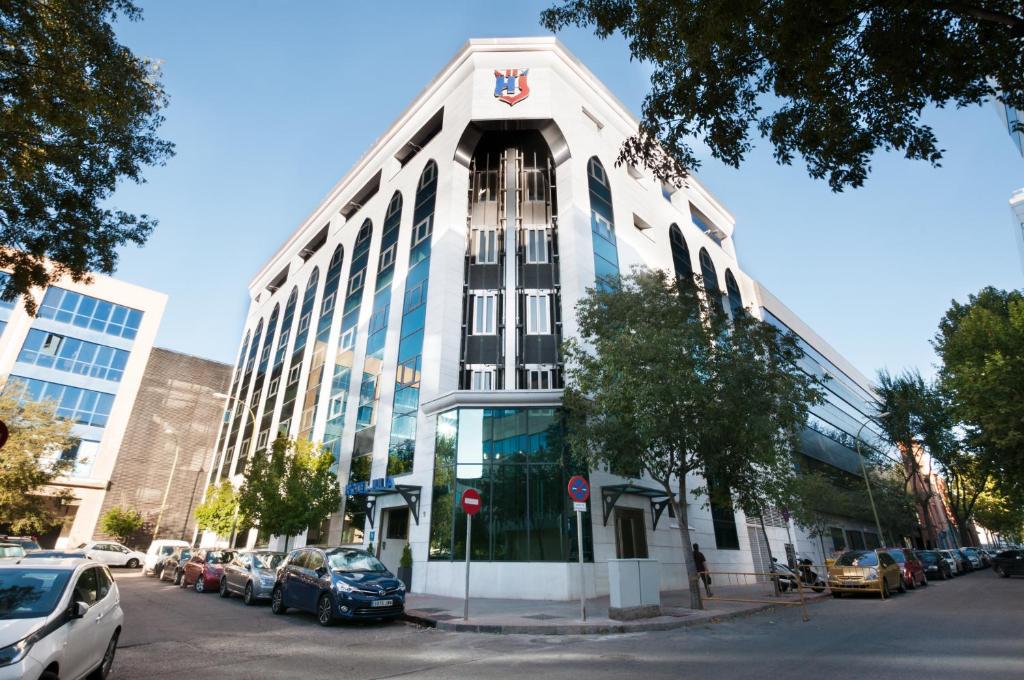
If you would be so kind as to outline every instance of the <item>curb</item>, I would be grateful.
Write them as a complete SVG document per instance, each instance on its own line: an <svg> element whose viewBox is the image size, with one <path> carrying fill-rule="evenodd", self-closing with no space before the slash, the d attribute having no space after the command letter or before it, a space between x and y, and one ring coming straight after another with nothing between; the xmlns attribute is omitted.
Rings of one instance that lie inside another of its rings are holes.
<svg viewBox="0 0 1024 680"><path fill-rule="evenodd" d="M681 617L674 620L620 623L578 623L557 625L503 624L479 624L450 621L441 621L417 610L407 610L403 619L415 624L445 632L494 634L510 635L515 634L544 635L602 635L671 630L724 622L775 609L781 605L769 604L755 607L731 611L708 617L689 619ZM813 595L806 598L807 604L827 599L827 595Z"/></svg>

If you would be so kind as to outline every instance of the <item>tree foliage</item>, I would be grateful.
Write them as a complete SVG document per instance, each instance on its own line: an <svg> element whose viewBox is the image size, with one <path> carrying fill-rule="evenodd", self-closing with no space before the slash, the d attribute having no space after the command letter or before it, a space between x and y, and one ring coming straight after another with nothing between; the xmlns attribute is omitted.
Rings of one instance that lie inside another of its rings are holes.
<svg viewBox="0 0 1024 680"><path fill-rule="evenodd" d="M126 243L144 244L156 222L145 214L135 215L110 207L109 200L121 180L142 181L142 167L162 163L173 154L173 145L157 137L166 98L154 63L138 57L117 40L112 23L121 17L138 21L142 12L129 0L6 0L0 4L0 167L0 266L13 274L1 296L8 300L67 274L79 282L91 272L113 273L117 260L117 249ZM27 295L24 302L32 313L35 302Z"/></svg>
<svg viewBox="0 0 1024 680"><path fill-rule="evenodd" d="M119 506L113 506L100 519L99 527L102 532L113 537L126 544L132 536L143 526L144 521L141 513L136 510Z"/></svg>
<svg viewBox="0 0 1024 680"><path fill-rule="evenodd" d="M62 457L62 453L77 442L71 434L71 422L56 419L54 404L29 402L22 404L9 396L0 395L0 418L8 427L10 436L0 455L0 525L18 533L41 533L61 523L63 519L58 510L75 498L68 488L48 487L55 479L70 472L76 464L74 460Z"/></svg>
<svg viewBox="0 0 1024 680"><path fill-rule="evenodd" d="M990 483L979 497L975 507L974 518L979 525L992 532L998 534L1004 539L1019 542L1024 534L1024 506L1018 501L999 492L995 485Z"/></svg>
<svg viewBox="0 0 1024 680"><path fill-rule="evenodd" d="M808 405L822 397L813 380L795 366L801 352L794 339L742 312L731 323L722 308L722 299L706 300L692 280L670 278L665 272L638 269L608 289L589 289L575 307L581 336L565 343L567 384L563 399L567 420L567 443L577 459L591 466L606 464L614 472L637 478L645 474L671 496L681 532L687 573L695 575L687 517L687 495L707 494L707 487L692 486L688 476L695 473L715 480L715 492L754 516L776 501L792 471L798 434L806 419ZM695 582L691 582L692 606L700 606Z"/></svg>
<svg viewBox="0 0 1024 680"><path fill-rule="evenodd" d="M292 440L282 437L275 441L269 454L252 457L248 465L238 499L240 512L247 520L260 528L261 533L288 537L296 535L310 527L319 525L330 513L339 510L341 495L332 455L328 449L304 440Z"/></svg>
<svg viewBox="0 0 1024 680"><path fill-rule="evenodd" d="M245 523L245 517L238 512L239 502L239 495L230 481L225 479L218 485L211 488L203 502L195 509L194 513L199 529L224 537L229 536L236 527Z"/></svg>
<svg viewBox="0 0 1024 680"><path fill-rule="evenodd" d="M661 179L681 184L688 170L699 166L694 140L704 141L713 157L737 167L752 148L755 133L770 142L777 162L790 165L797 156L804 158L811 178L826 179L833 191L862 186L870 171L871 156L878 149L897 151L912 159L939 165L943 152L931 127L921 121L926 106L974 106L993 96L1024 110L1024 8L1016 0L976 0L967 3L938 0L822 0L763 0L725 3L688 0L653 2L642 0L565 0L542 13L541 23L552 32L570 25L592 28L602 39L619 31L627 41L632 58L652 65L651 86L643 105L639 132L625 142L618 161L649 166Z"/></svg>

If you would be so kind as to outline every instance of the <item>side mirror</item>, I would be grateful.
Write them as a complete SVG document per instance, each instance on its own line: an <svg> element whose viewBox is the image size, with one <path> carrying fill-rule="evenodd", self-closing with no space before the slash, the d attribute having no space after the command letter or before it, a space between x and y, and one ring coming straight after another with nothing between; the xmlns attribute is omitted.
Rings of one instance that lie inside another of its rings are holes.
<svg viewBox="0 0 1024 680"><path fill-rule="evenodd" d="M328 572L326 568L322 566L317 568L315 573L316 573L318 577L324 577Z"/></svg>
<svg viewBox="0 0 1024 680"><path fill-rule="evenodd" d="M84 602L80 601L74 601L69 609L69 617L71 620L84 618L90 607Z"/></svg>

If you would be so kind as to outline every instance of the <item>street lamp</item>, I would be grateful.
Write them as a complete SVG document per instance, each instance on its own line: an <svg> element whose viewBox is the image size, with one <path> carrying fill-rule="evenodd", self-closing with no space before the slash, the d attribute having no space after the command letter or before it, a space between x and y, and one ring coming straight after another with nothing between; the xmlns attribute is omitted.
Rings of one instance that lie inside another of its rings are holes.
<svg viewBox="0 0 1024 680"><path fill-rule="evenodd" d="M171 470L166 484L164 493L157 520L155 524L152 536L154 541L157 539L157 535L162 521L162 516L166 507L169 494L173 478L179 458L180 450L180 443L177 434L169 425L165 425L164 434L169 434L174 438L175 444L175 451Z"/></svg>
<svg viewBox="0 0 1024 680"><path fill-rule="evenodd" d="M855 443L858 457L864 478L871 507L876 525L879 535L879 540L884 543L885 539L881 527L868 478L860 445L860 436L868 421L866 419L857 432L855 439ZM882 418L891 414L888 412L882 412L875 417Z"/></svg>

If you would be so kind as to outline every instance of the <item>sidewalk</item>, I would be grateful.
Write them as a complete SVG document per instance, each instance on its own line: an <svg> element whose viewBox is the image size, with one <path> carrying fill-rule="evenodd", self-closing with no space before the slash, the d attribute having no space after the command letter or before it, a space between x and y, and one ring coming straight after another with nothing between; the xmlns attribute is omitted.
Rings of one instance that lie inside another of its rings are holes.
<svg viewBox="0 0 1024 680"><path fill-rule="evenodd" d="M755 600L760 602L739 602L720 600L705 600L705 610L690 610L688 591L665 591L661 592L662 616L628 621L608 619L609 598L605 596L586 600L587 622L580 621L579 601L557 601L473 598L470 602L470 619L463 620L464 599L411 593L406 598L406 620L445 631L505 634L561 635L608 634L664 630L708 624L752 614L785 604L798 603L800 598L792 594L774 596L762 585L716 587L713 591L716 597ZM804 600L809 603L826 598L826 594L816 594L808 590Z"/></svg>

